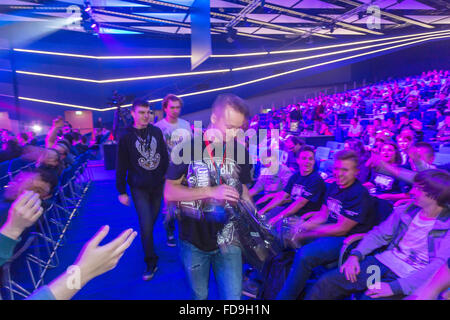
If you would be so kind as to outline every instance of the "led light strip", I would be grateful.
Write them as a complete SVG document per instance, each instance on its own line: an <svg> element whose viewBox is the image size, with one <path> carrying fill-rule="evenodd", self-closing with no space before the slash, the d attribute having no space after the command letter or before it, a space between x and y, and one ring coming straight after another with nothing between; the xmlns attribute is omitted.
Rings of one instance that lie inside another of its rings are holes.
<svg viewBox="0 0 450 320"><path fill-rule="evenodd" d="M128 81L144 80L153 79L163 78L178 77L187 76L208 74L219 73L223 73L230 72L232 69L217 69L219 70L214 70L194 72L181 73L167 74L147 76L135 77L123 78L103 80L98 80L82 78L73 77L50 74L32 72L21 70L17 70L16 73L20 74L36 76L53 78L79 81L95 83L101 84Z"/></svg>
<svg viewBox="0 0 450 320"><path fill-rule="evenodd" d="M226 58L250 56L283 54L287 54L301 52L305 52L325 49L342 47L370 43L411 37L444 33L450 31L450 29L445 30L422 33L378 39L360 41L326 46L310 48L297 49L277 51L265 52L242 53L238 54L221 54L211 55L212 58ZM57 52L37 50L14 48L13 50L17 52L60 56L80 58L102 60L125 59L166 59L181 58L190 59L191 55L146 55L124 56L99 56L76 54Z"/></svg>
<svg viewBox="0 0 450 320"><path fill-rule="evenodd" d="M194 72L167 74L147 76L133 77L112 79L102 80L98 80L75 77L57 75L25 71L26 70L17 70L16 73L20 74L53 78L86 82L102 84L109 83L129 81L146 80L164 78L188 76L197 75L232 72L250 69L259 68L282 64L302 61L334 55L355 51L373 48L374 47L383 46L396 43L432 37L434 35L425 35L427 36L416 37L394 41L372 45L354 48L338 51L292 59L253 65L243 67L233 68ZM443 33L444 34L449 34L449 32Z"/></svg>
<svg viewBox="0 0 450 320"><path fill-rule="evenodd" d="M226 90L251 84L282 76L317 67L329 64L359 57L375 53L393 49L413 44L427 41L432 40L441 39L450 37L450 35L446 36L438 36L431 38L424 39L410 42L407 43L380 49L347 57L337 59L304 67L269 76L245 82L233 85L212 89L196 92L186 94L178 95L180 97L186 97L191 96L218 91Z"/></svg>
<svg viewBox="0 0 450 320"><path fill-rule="evenodd" d="M450 36L446 35L444 36L435 36L435 37L417 40L402 44L376 50L351 56L328 61L304 67L269 76L245 82L240 83L233 85L216 88L207 90L178 95L180 97L187 97L192 96L224 90L235 88L251 84L267 80L309 69L317 67L351 59L375 53L389 50L406 46L417 43L426 42L432 40L442 39L449 38ZM36 99L24 97L19 97L20 100L30 101L57 105L70 107L104 112L116 109L115 107L101 109L58 102L45 100ZM148 101L150 103L162 101L162 98ZM121 106L124 107L130 107L131 104Z"/></svg>
<svg viewBox="0 0 450 320"><path fill-rule="evenodd" d="M371 45L343 50L314 55L312 56L308 56L294 59L284 60L274 62L252 65L243 67L233 68L232 71L237 71L251 69L264 67L282 64L296 62L318 58L334 55L355 51L357 51L392 44L408 41L421 39L433 37L435 35L429 35L427 36L417 37L405 39L372 45ZM441 34L442 35L450 35L450 32Z"/></svg>

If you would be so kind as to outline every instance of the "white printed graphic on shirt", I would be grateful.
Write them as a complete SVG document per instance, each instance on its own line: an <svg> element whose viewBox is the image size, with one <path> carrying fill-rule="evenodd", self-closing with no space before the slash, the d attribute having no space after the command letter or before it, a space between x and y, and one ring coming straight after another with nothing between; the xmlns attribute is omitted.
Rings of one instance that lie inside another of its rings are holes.
<svg viewBox="0 0 450 320"><path fill-rule="evenodd" d="M377 186L382 190L384 191L389 190L391 190L394 180L393 178L382 174L378 174L375 179L374 181Z"/></svg>
<svg viewBox="0 0 450 320"><path fill-rule="evenodd" d="M160 154L156 153L157 147L157 142L154 136L151 140L150 146L146 145L144 140L139 138L136 141L135 145L137 150L141 156L138 160L139 165L143 168L150 171L155 170L158 166L160 162Z"/></svg>
<svg viewBox="0 0 450 320"><path fill-rule="evenodd" d="M328 197L327 202L327 206L330 212L331 217L335 219L338 219L338 215L340 215L342 209L342 205L341 201L338 200L333 198Z"/></svg>
<svg viewBox="0 0 450 320"><path fill-rule="evenodd" d="M292 189L291 193L291 197L296 200L300 197L308 196L312 195L311 193L307 191L305 187L303 185L295 184Z"/></svg>

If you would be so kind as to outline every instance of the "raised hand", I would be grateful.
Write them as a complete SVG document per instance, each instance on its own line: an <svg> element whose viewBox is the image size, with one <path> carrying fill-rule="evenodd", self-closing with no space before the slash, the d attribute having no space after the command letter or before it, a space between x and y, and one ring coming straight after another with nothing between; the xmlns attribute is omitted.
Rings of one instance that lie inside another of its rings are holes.
<svg viewBox="0 0 450 320"><path fill-rule="evenodd" d="M3 226L0 230L1 233L9 238L17 240L25 229L33 225L39 218L42 214L44 210L41 206L41 202L39 194L35 193L31 191L25 191L14 201L10 208L8 212L8 216L7 220Z"/></svg>
<svg viewBox="0 0 450 320"><path fill-rule="evenodd" d="M74 265L79 267L81 271L81 282L84 284L90 280L106 272L111 270L115 267L127 248L130 246L137 234L133 229L128 229L121 233L117 238L102 246L100 246L100 242L105 238L109 231L109 226L103 226L93 238L86 243L79 255Z"/></svg>

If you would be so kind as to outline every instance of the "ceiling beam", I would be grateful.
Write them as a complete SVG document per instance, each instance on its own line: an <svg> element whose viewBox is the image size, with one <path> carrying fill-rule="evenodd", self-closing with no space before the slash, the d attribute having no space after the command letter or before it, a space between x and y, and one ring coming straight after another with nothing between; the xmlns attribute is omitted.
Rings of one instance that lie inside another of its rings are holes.
<svg viewBox="0 0 450 320"><path fill-rule="evenodd" d="M277 5L267 3L263 6L266 8L276 10L280 12L284 13L288 15L295 16L325 23L329 23L333 22L333 19L325 17L308 14L301 12L297 10ZM356 26L343 22L336 22L336 25L349 30L377 35L383 35L383 33L376 31ZM252 0L237 0L237 2L247 3Z"/></svg>
<svg viewBox="0 0 450 320"><path fill-rule="evenodd" d="M246 18L245 21L271 29L279 30L289 32L295 34L307 34L308 31L296 28L288 27L275 24L254 19ZM190 10L190 7L156 0L136 0L133 2L140 3L144 3L158 5L180 9L188 11ZM230 21L234 19L235 15L213 11L211 11L211 17L219 17L223 19L230 20ZM312 35L320 37L332 39L333 37L321 34L316 33ZM247 4L252 2L254 0L248 0ZM265 8L267 5L265 3Z"/></svg>
<svg viewBox="0 0 450 320"><path fill-rule="evenodd" d="M383 10L380 10L380 14L385 17L395 20L405 22L411 24L417 25L425 28L432 29L435 27L433 26L425 23L412 19L397 15L387 12ZM337 1L351 5L356 7L362 5L362 3L351 0L337 0Z"/></svg>

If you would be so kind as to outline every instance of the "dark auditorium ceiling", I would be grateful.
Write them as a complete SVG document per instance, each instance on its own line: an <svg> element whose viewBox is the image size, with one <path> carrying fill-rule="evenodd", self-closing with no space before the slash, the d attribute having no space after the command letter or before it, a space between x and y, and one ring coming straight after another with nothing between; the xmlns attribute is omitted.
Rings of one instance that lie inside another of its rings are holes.
<svg viewBox="0 0 450 320"><path fill-rule="evenodd" d="M211 0L211 34L221 34L231 42L238 37L285 41L292 41L296 39L345 39L345 37L370 35L381 36L390 34L400 30L408 33L408 28L415 31L433 31L450 28L450 1L446 0L264 0ZM88 2L92 7L93 17L100 26L102 33L123 33L127 34L144 33L156 33L172 37L186 37L190 32L190 7L195 0L167 0L163 1L143 0L60 0L56 1L38 0L1 0L0 9L0 23L46 21L52 18L64 18L68 16L67 7L75 4L83 10ZM370 15L370 6L379 8L380 19L376 22ZM86 27L70 27L75 31L85 32ZM379 22L379 28L372 23Z"/></svg>

